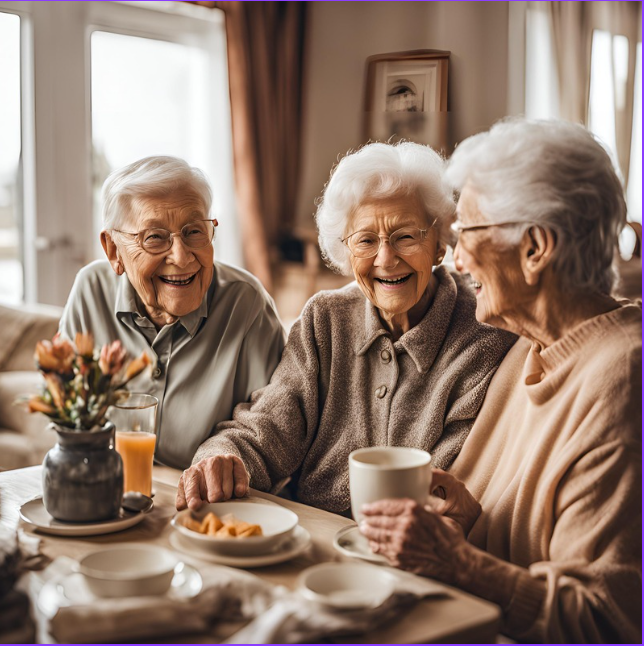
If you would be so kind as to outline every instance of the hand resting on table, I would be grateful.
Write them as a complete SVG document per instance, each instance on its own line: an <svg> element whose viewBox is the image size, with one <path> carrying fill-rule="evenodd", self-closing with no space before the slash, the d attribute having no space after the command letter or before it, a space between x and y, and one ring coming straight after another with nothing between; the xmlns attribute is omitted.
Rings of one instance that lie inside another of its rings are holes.
<svg viewBox="0 0 644 646"><path fill-rule="evenodd" d="M218 502L227 500L233 497L242 497L247 493L249 486L249 476L241 459L233 455L219 455L204 459L185 470L179 480L175 506L179 510L189 508L196 511L206 502Z"/></svg>

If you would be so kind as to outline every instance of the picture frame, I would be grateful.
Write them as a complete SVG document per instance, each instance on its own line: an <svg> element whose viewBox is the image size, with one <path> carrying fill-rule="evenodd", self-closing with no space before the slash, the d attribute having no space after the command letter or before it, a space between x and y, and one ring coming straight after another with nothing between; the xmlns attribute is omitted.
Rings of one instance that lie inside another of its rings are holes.
<svg viewBox="0 0 644 646"><path fill-rule="evenodd" d="M445 151L448 143L448 73L450 52L441 50L412 50L414 51L380 54L367 58L364 109L364 141L398 141L402 139L428 144L439 150Z"/></svg>

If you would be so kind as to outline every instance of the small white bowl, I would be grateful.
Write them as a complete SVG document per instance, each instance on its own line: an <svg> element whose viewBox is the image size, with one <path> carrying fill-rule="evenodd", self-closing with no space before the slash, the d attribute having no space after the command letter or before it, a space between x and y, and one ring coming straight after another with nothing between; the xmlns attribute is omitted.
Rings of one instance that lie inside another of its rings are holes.
<svg viewBox="0 0 644 646"><path fill-rule="evenodd" d="M279 505L237 501L205 504L199 511L181 510L172 520L172 524L175 529L188 539L203 547L221 554L237 556L249 556L265 554L274 550L292 534L299 521L298 516L293 512ZM204 518L211 511L220 518L231 513L236 519L259 525L264 535L244 538L218 538L200 533L189 529L183 524L183 520L191 516L200 520Z"/></svg>
<svg viewBox="0 0 644 646"><path fill-rule="evenodd" d="M166 593L170 587L179 560L173 553L166 549L157 546L131 543L99 550L86 556L79 562L78 571L83 574L91 593L101 597L119 597L161 595Z"/></svg>
<svg viewBox="0 0 644 646"><path fill-rule="evenodd" d="M297 588L301 595L307 599L323 605L341 609L376 608L389 598L395 589L395 578L388 572L377 566L359 563L325 563L310 567L300 574L297 581Z"/></svg>

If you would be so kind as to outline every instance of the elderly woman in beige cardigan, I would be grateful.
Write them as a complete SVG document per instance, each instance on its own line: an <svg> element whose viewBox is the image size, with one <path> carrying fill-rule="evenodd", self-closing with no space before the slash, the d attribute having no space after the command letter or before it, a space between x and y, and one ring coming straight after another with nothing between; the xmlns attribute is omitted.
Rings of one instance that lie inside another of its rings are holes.
<svg viewBox="0 0 644 646"><path fill-rule="evenodd" d="M641 307L609 296L614 280L612 265L618 235L627 219L623 191L607 153L584 128L566 122L505 121L459 145L451 161L447 176L462 188L457 215L460 234L455 252L456 266L470 275L477 293L477 319L524 336L510 351L492 381L479 416L448 476L441 479L448 496L431 510L409 501L381 501L363 509L368 519L360 526L374 550L387 556L394 565L450 583L499 604L505 614L503 631L518 641L569 643L641 642Z"/></svg>
<svg viewBox="0 0 644 646"><path fill-rule="evenodd" d="M220 423L212 437L203 443L179 483L177 506L198 508L204 500L215 501L245 494L249 485L262 490L276 491L291 477L291 491L300 501L339 513L349 509L348 456L353 449L371 446L412 446L432 451L434 466L448 468L466 440L495 369L517 337L476 322L474 294L465 279L440 267L455 212L452 190L443 182L443 160L428 147L412 143L370 144L340 161L327 186L317 214L321 246L330 265L346 274L354 273L356 282L338 290L318 293L308 302L292 330L281 361L268 386L254 393L250 402L236 406L232 421Z"/></svg>

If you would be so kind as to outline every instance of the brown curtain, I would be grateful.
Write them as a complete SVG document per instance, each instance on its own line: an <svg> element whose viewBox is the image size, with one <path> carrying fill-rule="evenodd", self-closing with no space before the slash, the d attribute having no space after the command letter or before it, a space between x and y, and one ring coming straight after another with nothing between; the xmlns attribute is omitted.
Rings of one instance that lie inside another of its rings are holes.
<svg viewBox="0 0 644 646"><path fill-rule="evenodd" d="M272 289L271 252L282 235L294 223L299 180L302 109L302 88L306 2L254 2L220 1L193 3L223 10L226 18L226 26L237 207L239 213L245 260L248 269L259 278L268 290Z"/></svg>
<svg viewBox="0 0 644 646"><path fill-rule="evenodd" d="M626 183L629 169L632 127L636 50L637 43L641 40L641 2L615 1L586 2L581 1L548 2L552 23L558 72L561 118L588 125L588 110L590 87L591 53L593 30L599 29L628 37L629 46L629 67L625 93L620 102L615 91L615 125L618 163Z"/></svg>

